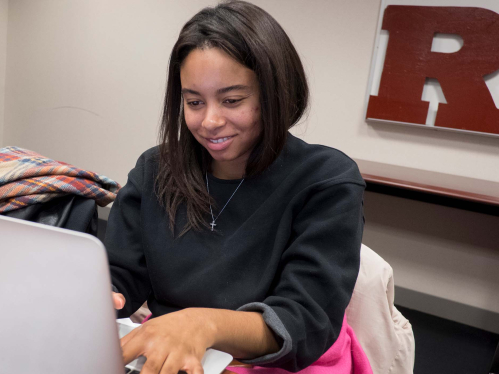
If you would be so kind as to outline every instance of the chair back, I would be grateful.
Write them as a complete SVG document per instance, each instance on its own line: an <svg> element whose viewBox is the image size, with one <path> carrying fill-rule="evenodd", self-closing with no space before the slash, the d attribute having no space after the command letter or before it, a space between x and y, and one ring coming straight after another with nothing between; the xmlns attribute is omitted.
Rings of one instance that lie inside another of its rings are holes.
<svg viewBox="0 0 499 374"><path fill-rule="evenodd" d="M369 360L374 374L412 374L415 360L415 345L414 336L411 324L397 309L394 305L394 292L393 269L386 261L366 245L362 244L361 249L361 261L359 273L351 300L346 311L347 319Z"/></svg>

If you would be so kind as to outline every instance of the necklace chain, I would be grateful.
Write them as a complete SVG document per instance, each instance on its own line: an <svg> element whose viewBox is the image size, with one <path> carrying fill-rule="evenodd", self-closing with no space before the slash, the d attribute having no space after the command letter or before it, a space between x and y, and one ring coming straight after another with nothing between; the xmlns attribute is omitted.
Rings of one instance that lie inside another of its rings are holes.
<svg viewBox="0 0 499 374"><path fill-rule="evenodd" d="M241 185L244 181L244 178L243 178L235 190L225 204L221 210L216 217L214 217L211 204L210 202L210 211L212 218L212 222L210 223L211 227L211 231L214 231L214 227L216 226L215 222L219 217L232 198L235 194ZM206 179L207 191L209 195L209 187L207 173L206 171Z"/></svg>

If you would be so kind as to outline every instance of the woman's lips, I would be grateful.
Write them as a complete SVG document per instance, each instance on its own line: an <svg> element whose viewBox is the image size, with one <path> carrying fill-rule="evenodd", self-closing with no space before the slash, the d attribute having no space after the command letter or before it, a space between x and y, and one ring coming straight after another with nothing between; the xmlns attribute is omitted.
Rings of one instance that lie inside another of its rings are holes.
<svg viewBox="0 0 499 374"><path fill-rule="evenodd" d="M210 138L205 138L206 140L206 147L211 150L216 151L224 150L226 148L230 145L234 137L235 136L230 137L216 138L217 142L215 143L210 140ZM221 141L220 143L220 139L224 139Z"/></svg>

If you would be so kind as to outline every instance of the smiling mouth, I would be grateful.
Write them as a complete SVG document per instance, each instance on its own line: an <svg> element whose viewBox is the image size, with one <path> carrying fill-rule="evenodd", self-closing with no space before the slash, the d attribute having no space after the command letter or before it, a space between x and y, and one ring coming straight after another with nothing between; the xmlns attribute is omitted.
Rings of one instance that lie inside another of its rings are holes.
<svg viewBox="0 0 499 374"><path fill-rule="evenodd" d="M232 138L234 136L230 136L228 137L213 139L208 138L207 140L210 142L215 144L224 142Z"/></svg>

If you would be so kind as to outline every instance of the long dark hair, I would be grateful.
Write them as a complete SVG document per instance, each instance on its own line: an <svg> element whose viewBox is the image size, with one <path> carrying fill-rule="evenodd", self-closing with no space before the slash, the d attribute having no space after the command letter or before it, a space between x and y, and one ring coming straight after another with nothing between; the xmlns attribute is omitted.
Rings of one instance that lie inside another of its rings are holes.
<svg viewBox="0 0 499 374"><path fill-rule="evenodd" d="M180 204L185 202L187 210L187 221L180 236L192 228L199 230L208 226L206 216L209 212L209 204L214 205L214 201L207 192L204 175L210 168L212 158L206 149L197 142L187 127L183 113L180 74L181 65L189 53L194 49L219 48L237 61L255 72L259 83L262 131L259 139L248 160L245 172L245 178L250 178L258 175L273 163L283 148L286 140L288 129L297 123L307 108L309 92L304 70L297 52L285 32L273 17L257 6L243 1L228 1L213 7L204 8L185 24L173 49L170 57L167 86L161 127L159 135L159 167L156 179L156 193L159 201L169 215L171 231L175 235L175 217Z"/></svg>

